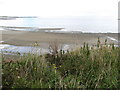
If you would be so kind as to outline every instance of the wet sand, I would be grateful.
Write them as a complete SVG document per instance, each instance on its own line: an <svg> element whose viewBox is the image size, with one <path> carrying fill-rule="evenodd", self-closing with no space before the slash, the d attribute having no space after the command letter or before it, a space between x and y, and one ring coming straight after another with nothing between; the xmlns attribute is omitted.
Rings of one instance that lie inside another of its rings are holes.
<svg viewBox="0 0 120 90"><path fill-rule="evenodd" d="M19 31L0 31L0 42L1 40L0 44L2 43L3 45L6 44L14 45L19 46L33 46L36 41L37 41L41 49L42 48L47 49L49 48L49 44L56 42L59 46L62 45L64 45L64 48L74 49L78 47L78 48L82 46L84 42L88 43L90 45L96 45L98 38L99 37L102 44L106 43L105 42L105 39L107 39L107 43L109 44L112 43L117 44L119 43L115 40L118 40L118 34L112 33L58 33L42 32L35 32ZM3 55L6 61L7 60L16 60L16 57L19 57L15 55L5 55L7 54ZM113 40L109 38L108 37L114 38L113 39ZM70 47L65 47L65 45L68 46Z"/></svg>
<svg viewBox="0 0 120 90"><path fill-rule="evenodd" d="M118 40L118 34L116 33L117 34L113 33L58 33L42 32L35 32L19 31L2 31L2 35L1 33L0 37L2 37L2 41L4 41L3 44L7 44L21 46L33 46L33 45L36 41L42 46L40 47L45 47L47 48L49 44L49 43L56 42L59 44L68 44L83 45L84 42L89 43L91 45L93 45L97 43L98 37L100 38L102 44L103 42L103 45L106 38L108 41L108 43L113 43L117 44L119 43L113 40L111 40L108 38L106 37L108 36Z"/></svg>

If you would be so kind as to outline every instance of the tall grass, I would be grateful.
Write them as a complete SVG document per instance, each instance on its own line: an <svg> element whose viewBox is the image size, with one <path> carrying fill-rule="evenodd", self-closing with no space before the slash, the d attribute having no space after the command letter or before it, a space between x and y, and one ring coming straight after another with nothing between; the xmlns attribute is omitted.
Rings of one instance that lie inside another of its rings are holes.
<svg viewBox="0 0 120 90"><path fill-rule="evenodd" d="M105 40L105 45L100 45L99 41L96 47L91 47L87 44L84 43L83 47L79 48L74 51L68 51L66 54L63 49L54 54L38 55L28 53L21 57L17 59L19 60L7 62L3 60L2 68L3 72L2 71L3 79L3 87L6 88L55 88L117 88L120 86L119 81L120 83L119 76L120 68L119 64L120 64L119 60L119 56L120 48L118 47L114 47L114 43L109 46L108 46Z"/></svg>

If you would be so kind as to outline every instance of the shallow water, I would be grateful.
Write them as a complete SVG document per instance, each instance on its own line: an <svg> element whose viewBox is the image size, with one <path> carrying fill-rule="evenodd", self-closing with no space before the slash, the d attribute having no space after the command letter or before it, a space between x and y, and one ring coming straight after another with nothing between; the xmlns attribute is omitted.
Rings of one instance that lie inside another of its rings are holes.
<svg viewBox="0 0 120 90"><path fill-rule="evenodd" d="M42 54L50 52L46 49L45 49L38 47L24 46L17 46L5 44L0 44L0 49L3 53L6 52L8 52L5 54L8 54L12 52L26 53L41 53Z"/></svg>
<svg viewBox="0 0 120 90"><path fill-rule="evenodd" d="M41 54L50 53L49 49L45 48L47 49L39 47L25 46L19 46L4 44L0 44L0 49L1 53L8 54L14 53L18 53L18 52L22 54L24 53L28 53ZM69 49L70 49L70 45L64 44L66 45L63 45L62 49L66 51ZM60 50L60 49L59 48L59 50Z"/></svg>

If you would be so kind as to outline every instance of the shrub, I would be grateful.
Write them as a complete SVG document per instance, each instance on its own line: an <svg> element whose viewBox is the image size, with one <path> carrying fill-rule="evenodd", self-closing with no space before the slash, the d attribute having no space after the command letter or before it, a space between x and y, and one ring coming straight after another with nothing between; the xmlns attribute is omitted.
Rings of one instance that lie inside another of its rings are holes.
<svg viewBox="0 0 120 90"><path fill-rule="evenodd" d="M107 40L105 40L105 45L101 45L99 40L99 45L95 46L97 47L91 47L87 45L89 44L84 43L83 47L80 48L74 51L68 51L66 54L64 50L57 51L56 53L55 53L43 55L29 54L31 53L25 54L19 58L18 59L18 60L7 62L3 60L2 68L3 72L3 86L4 88L8 87L13 88L20 88L18 87L27 88L116 88L120 86L119 74L120 70L119 55L120 49L119 47L115 47L114 44L113 44L109 46L106 44ZM55 49L55 51L57 50L59 49Z"/></svg>

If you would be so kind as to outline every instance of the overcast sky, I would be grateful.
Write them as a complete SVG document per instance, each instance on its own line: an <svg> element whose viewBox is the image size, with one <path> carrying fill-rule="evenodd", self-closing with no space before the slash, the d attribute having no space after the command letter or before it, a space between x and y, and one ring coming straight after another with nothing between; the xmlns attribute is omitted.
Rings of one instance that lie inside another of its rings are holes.
<svg viewBox="0 0 120 90"><path fill-rule="evenodd" d="M117 17L118 15L118 1L120 1L120 0L0 0L0 16L6 16L4 15L11 16L39 16L43 17L56 16L112 16Z"/></svg>

